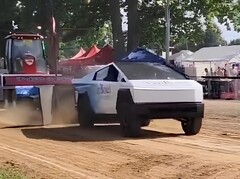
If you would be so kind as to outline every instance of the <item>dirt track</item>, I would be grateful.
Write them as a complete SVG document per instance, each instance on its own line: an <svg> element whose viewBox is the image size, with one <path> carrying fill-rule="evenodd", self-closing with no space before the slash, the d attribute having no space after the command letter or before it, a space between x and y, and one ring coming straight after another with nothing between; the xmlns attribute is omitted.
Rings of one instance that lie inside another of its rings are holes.
<svg viewBox="0 0 240 179"><path fill-rule="evenodd" d="M190 178L225 178L229 179L236 178L240 178L240 102L228 101L206 101L206 112L202 130L198 135L190 137L184 136L179 122L171 120L157 120L152 122L150 126L144 129L144 137L140 139L126 139L119 136L119 126L96 126L94 129L84 130L76 126L61 126L22 128L6 128L0 129L0 161L2 166L18 168L27 174L31 178L114 178L118 179L133 178Z"/></svg>

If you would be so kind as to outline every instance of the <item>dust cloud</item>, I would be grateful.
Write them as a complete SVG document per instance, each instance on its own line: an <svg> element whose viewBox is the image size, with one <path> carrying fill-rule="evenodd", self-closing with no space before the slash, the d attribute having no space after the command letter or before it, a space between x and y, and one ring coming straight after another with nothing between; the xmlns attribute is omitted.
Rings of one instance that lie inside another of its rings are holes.
<svg viewBox="0 0 240 179"><path fill-rule="evenodd" d="M73 86L57 86L54 88L53 99L53 124L78 124L77 115L77 111L75 107L75 103L74 88Z"/></svg>
<svg viewBox="0 0 240 179"><path fill-rule="evenodd" d="M23 99L19 101L18 100L16 106L14 106L9 104L8 108L0 108L0 127L9 127L28 126L43 125L42 114L40 107L40 103L39 99L35 101L31 99ZM71 86L55 86L53 93L52 124L78 124L77 115L77 110L75 109L74 88Z"/></svg>
<svg viewBox="0 0 240 179"><path fill-rule="evenodd" d="M18 101L16 105L17 106L10 105L6 108L0 110L0 120L1 126L5 127L24 126L38 125L42 125L41 111L36 108L33 100L26 100L22 101Z"/></svg>

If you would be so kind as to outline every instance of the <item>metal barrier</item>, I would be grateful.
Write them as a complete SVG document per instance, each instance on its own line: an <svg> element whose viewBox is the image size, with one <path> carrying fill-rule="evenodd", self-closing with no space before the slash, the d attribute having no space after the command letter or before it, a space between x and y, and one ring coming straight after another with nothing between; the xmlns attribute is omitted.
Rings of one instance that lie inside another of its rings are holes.
<svg viewBox="0 0 240 179"><path fill-rule="evenodd" d="M203 85L204 95L205 93L205 98L216 99L240 99L240 77L228 77L210 76L203 76L201 77L205 80L203 81L197 81Z"/></svg>

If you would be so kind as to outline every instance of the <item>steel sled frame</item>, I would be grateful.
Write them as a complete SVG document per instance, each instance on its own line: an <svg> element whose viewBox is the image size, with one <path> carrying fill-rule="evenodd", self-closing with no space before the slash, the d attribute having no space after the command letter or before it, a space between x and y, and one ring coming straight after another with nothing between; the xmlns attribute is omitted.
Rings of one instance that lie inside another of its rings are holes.
<svg viewBox="0 0 240 179"><path fill-rule="evenodd" d="M56 85L72 85L72 77L63 77L62 75L48 74L1 74L0 77L0 91L2 100L4 100L5 105L9 103L8 99L5 94L4 91L11 90L15 90L16 85L17 86L34 86L39 88L42 117L42 125L48 125L52 123L52 105L53 91L53 87ZM13 105L17 104L16 103L15 98L13 101Z"/></svg>

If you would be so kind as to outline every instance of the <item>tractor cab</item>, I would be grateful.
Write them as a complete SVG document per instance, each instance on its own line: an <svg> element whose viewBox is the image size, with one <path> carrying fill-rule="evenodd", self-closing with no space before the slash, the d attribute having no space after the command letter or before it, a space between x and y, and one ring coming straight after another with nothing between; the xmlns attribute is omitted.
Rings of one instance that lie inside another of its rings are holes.
<svg viewBox="0 0 240 179"><path fill-rule="evenodd" d="M43 38L41 35L35 34L11 34L6 37L5 56L3 65L5 69L7 69L8 73L13 74L43 74L47 73L47 64L46 60L44 43Z"/></svg>

